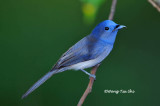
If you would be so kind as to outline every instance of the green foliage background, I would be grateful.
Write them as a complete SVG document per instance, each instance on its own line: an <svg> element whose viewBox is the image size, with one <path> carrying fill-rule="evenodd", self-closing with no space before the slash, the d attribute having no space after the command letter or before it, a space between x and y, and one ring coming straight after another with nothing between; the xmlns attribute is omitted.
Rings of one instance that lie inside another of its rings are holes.
<svg viewBox="0 0 160 106"><path fill-rule="evenodd" d="M79 71L68 71L55 75L39 88L25 99L21 100L22 94L36 81L47 72L48 72L61 55L64 52L71 46L79 40L91 32L92 29L100 22L107 19L110 10L111 0L103 3L99 8L94 24L86 25L83 20L82 7L82 2L75 0L1 0L0 3L0 68L0 105L5 106L76 106L79 100L87 86L89 80L87 75ZM118 31L118 34L113 51L101 65L97 72L97 79L94 84L92 93L87 98L83 106L159 106L160 104L159 97L160 99L160 66L159 68L160 60L160 15L155 8L154 8L145 0L118 0L116 12L114 19L114 22L125 25L129 28ZM126 90L131 89L137 92L134 94L104 94L105 89L119 90L122 89Z"/></svg>

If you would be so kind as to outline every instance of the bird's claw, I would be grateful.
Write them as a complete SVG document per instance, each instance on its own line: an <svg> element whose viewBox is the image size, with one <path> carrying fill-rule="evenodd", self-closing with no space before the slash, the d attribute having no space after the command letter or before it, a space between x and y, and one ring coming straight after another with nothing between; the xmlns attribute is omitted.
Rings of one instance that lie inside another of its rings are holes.
<svg viewBox="0 0 160 106"><path fill-rule="evenodd" d="M89 79L92 77L92 79L93 77L95 81L96 80L96 76L94 74L90 74Z"/></svg>

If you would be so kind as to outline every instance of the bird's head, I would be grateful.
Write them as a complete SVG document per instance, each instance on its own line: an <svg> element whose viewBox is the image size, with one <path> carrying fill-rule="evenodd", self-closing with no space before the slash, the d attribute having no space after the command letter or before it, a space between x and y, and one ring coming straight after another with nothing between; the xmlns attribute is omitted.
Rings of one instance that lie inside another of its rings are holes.
<svg viewBox="0 0 160 106"><path fill-rule="evenodd" d="M91 36L97 39L102 39L107 41L111 43L114 43L118 30L123 28L127 26L117 24L114 22L110 20L106 20L102 22L95 27L90 35Z"/></svg>

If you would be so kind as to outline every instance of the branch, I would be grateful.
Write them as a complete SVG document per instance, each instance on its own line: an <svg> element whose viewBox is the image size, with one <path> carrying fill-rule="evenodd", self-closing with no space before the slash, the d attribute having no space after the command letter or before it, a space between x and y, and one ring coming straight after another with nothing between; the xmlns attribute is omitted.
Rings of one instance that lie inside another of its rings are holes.
<svg viewBox="0 0 160 106"><path fill-rule="evenodd" d="M94 78L92 77L90 77L90 80L88 86L80 100L77 106L81 106L88 95L92 90L92 87L94 82ZM95 66L94 66L92 70L91 69L91 74L94 74L95 76L98 66L99 68L99 64Z"/></svg>
<svg viewBox="0 0 160 106"><path fill-rule="evenodd" d="M156 0L158 1L150 0L148 0L152 5L154 7L160 12L160 1ZM158 4L159 4L159 5L158 6Z"/></svg>
<svg viewBox="0 0 160 106"><path fill-rule="evenodd" d="M82 106L82 105L89 93L91 93L93 84L94 82L94 78L92 77L90 77L90 80L87 88L86 89L79 102L77 105L78 106ZM109 20L113 20L114 15L115 13L116 3L117 5L117 0L112 0L112 4L111 9L109 16L108 20L109 18ZM90 73L95 75L98 68L100 64L99 64L95 66L94 66L91 71L92 72Z"/></svg>
<svg viewBox="0 0 160 106"><path fill-rule="evenodd" d="M117 1L118 0L112 0L112 5L110 10L110 14L108 19L110 20L114 20L113 19L115 12Z"/></svg>

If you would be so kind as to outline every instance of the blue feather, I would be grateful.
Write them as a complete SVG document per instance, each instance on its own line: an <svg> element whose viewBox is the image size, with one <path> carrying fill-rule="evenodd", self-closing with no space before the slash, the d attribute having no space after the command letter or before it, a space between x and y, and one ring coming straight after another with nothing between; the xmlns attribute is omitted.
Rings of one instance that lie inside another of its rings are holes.
<svg viewBox="0 0 160 106"><path fill-rule="evenodd" d="M47 80L54 74L58 71L56 70L52 71L50 71L46 74L32 86L22 97L22 99L26 97L31 93L42 84Z"/></svg>

